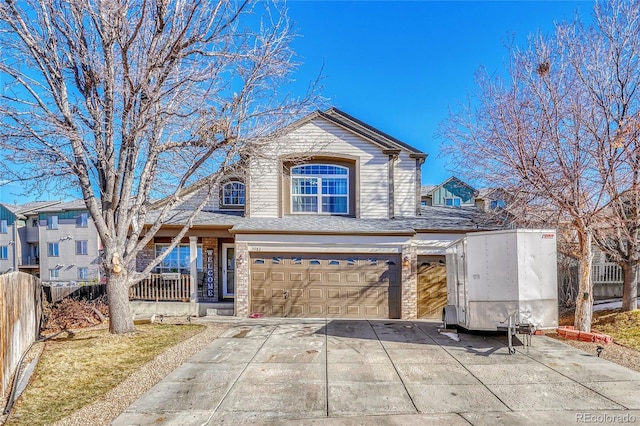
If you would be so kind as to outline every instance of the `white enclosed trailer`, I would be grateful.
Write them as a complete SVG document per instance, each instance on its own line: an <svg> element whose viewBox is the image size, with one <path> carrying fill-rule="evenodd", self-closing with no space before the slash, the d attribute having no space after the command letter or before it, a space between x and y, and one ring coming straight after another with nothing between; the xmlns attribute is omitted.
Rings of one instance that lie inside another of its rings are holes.
<svg viewBox="0 0 640 426"><path fill-rule="evenodd" d="M446 251L448 305L444 308L443 319L446 326L459 326L469 330L483 330L490 331L505 330L509 327L510 333L522 326L528 330L554 328L558 326L556 231L552 230L514 229L510 230L470 233L450 245Z"/></svg>

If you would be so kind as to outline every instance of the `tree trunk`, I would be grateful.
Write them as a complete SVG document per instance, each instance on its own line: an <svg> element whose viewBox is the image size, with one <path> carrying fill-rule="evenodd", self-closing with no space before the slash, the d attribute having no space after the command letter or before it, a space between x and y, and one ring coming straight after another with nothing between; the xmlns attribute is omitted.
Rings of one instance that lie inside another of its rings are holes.
<svg viewBox="0 0 640 426"><path fill-rule="evenodd" d="M637 309L638 286L637 279L637 271L636 266L626 263L622 265L623 273L623 284L622 307L622 311L633 311Z"/></svg>
<svg viewBox="0 0 640 426"><path fill-rule="evenodd" d="M129 296L129 288L127 276L123 273L119 274L112 273L107 275L107 286L109 310L109 328L111 333L116 334L122 334L136 331L130 309Z"/></svg>
<svg viewBox="0 0 640 426"><path fill-rule="evenodd" d="M593 301L592 286L592 246L591 248L592 236L588 231L579 236L580 252L582 254L579 260L579 284L578 293L576 299L576 304L574 321L574 325L577 330L589 332L591 328Z"/></svg>

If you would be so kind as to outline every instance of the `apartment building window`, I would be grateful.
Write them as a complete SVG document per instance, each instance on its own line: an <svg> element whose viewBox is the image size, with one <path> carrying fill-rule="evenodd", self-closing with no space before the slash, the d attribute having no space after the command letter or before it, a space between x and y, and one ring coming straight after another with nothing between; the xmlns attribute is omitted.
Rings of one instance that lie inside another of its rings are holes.
<svg viewBox="0 0 640 426"><path fill-rule="evenodd" d="M60 279L59 278L59 269L55 268L57 269L49 269L49 279L54 280Z"/></svg>
<svg viewBox="0 0 640 426"><path fill-rule="evenodd" d="M35 218L33 219L32 220L32 227L38 227L39 225L39 219Z"/></svg>
<svg viewBox="0 0 640 426"><path fill-rule="evenodd" d="M0 220L0 233L7 233L7 220Z"/></svg>
<svg viewBox="0 0 640 426"><path fill-rule="evenodd" d="M8 246L0 246L0 260L4 260L8 259Z"/></svg>
<svg viewBox="0 0 640 426"><path fill-rule="evenodd" d="M48 243L48 255L51 257L58 257L59 255L59 243L55 242L53 243Z"/></svg>
<svg viewBox="0 0 640 426"><path fill-rule="evenodd" d="M84 240L79 240L81 241L76 241L76 254L83 255L87 255L88 253L88 241Z"/></svg>
<svg viewBox="0 0 640 426"><path fill-rule="evenodd" d="M56 215L52 215L54 216L49 216L47 219L47 229L56 230L58 229L58 216Z"/></svg>
<svg viewBox="0 0 640 426"><path fill-rule="evenodd" d="M88 273L88 268L86 267L79 267L77 271L78 271L78 279L79 279L83 280L88 279L89 274Z"/></svg>
<svg viewBox="0 0 640 426"><path fill-rule="evenodd" d="M76 218L76 227L84 228L88 227L88 213L80 213Z"/></svg>

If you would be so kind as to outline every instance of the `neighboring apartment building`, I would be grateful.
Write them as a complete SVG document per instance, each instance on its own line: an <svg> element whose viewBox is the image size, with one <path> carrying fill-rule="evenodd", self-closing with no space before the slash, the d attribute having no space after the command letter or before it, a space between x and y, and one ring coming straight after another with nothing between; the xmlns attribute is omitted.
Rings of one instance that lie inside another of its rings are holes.
<svg viewBox="0 0 640 426"><path fill-rule="evenodd" d="M220 188L219 195L197 218L183 242L165 262L170 271L191 274L192 282L197 283L197 302L235 301L235 315L245 317L250 315L314 317L393 318L439 317L446 300L444 248L465 233L494 228L482 210L475 207L453 209L431 205L421 206L421 170L426 154L333 107L327 111L313 113L286 128L268 151L248 160L248 165L242 178L230 177ZM146 251L138 257L138 269L143 268L154 254L163 249L177 231L174 225L184 223L190 207L188 202L157 235ZM189 259L198 257L198 268L189 270Z"/></svg>
<svg viewBox="0 0 640 426"><path fill-rule="evenodd" d="M18 206L5 204L0 204L0 274L18 270L17 268L16 244L19 244L17 236L17 216Z"/></svg>
<svg viewBox="0 0 640 426"><path fill-rule="evenodd" d="M56 285L97 282L100 278L99 269L99 258L100 242L94 225L86 208L81 200L67 202L36 202L14 206L0 205L0 215L3 219L0 223L1 232L6 221L7 232L0 234L0 272L7 272L11 270L18 270L38 276L45 284ZM7 250L7 259L2 258Z"/></svg>

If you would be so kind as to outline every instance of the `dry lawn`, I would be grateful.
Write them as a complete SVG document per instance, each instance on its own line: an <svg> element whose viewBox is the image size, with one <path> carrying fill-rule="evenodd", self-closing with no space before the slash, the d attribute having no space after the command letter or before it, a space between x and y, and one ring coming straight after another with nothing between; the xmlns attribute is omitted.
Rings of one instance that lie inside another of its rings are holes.
<svg viewBox="0 0 640 426"><path fill-rule="evenodd" d="M612 336L614 340L613 344L603 345L599 343L595 343L583 342L559 338L556 334L552 334L549 336L557 338L570 345L589 353L596 354L596 350L599 345L604 348L600 357L640 372L640 310L632 312L621 312L618 310L607 310L605 311L595 311L592 326L592 330ZM566 312L560 316L560 325L572 325L574 320L573 316L573 312Z"/></svg>
<svg viewBox="0 0 640 426"><path fill-rule="evenodd" d="M125 335L111 335L106 329L78 331L70 335L64 333L47 342L31 381L24 393L16 403L7 425L27 425L50 424L97 400L129 376L166 349L202 331L204 327L200 325L172 325L151 324L138 326L138 332Z"/></svg>

